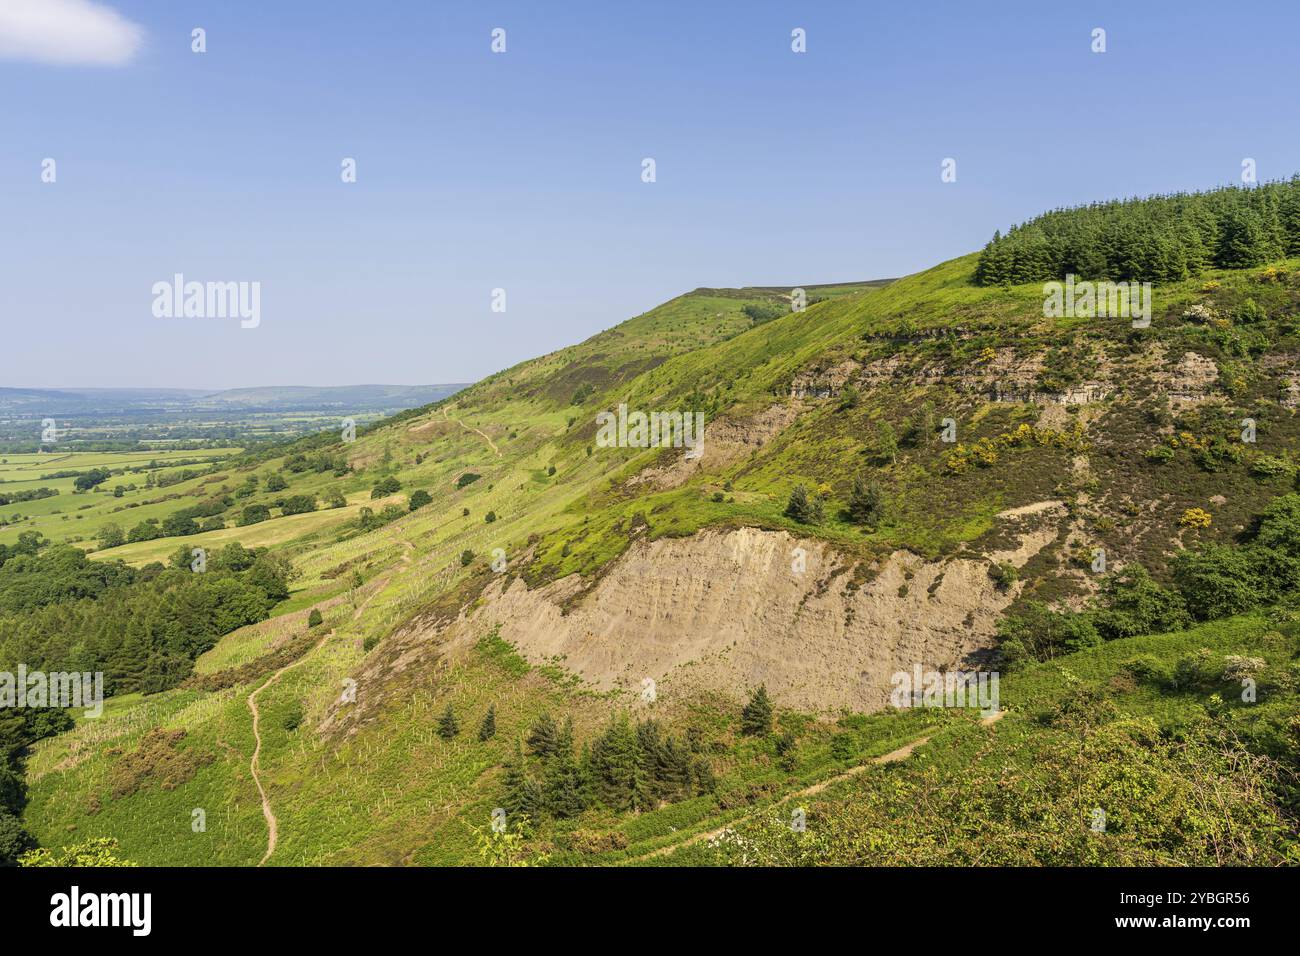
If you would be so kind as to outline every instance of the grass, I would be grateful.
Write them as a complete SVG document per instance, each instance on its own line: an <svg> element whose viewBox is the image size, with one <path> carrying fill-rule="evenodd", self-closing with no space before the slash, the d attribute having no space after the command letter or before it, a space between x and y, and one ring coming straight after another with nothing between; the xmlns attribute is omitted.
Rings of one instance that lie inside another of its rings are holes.
<svg viewBox="0 0 1300 956"><path fill-rule="evenodd" d="M166 559L182 545L271 547L290 556L299 575L273 620L228 635L196 664L204 674L244 664L303 627L306 610L321 605L335 636L259 696L265 715L261 762L283 837L272 864L474 863L474 828L485 825L499 797L500 766L538 713L573 714L580 740L592 737L618 702L591 691L554 664L531 665L495 633L454 655L424 646L403 672L370 670L387 643L476 595L496 548L530 587L574 573L595 578L639 539L689 535L708 528L754 526L822 539L864 562L900 548L928 558L992 547L997 511L1048 499L1069 499L1083 525L1084 541L1162 569L1175 540L1232 540L1249 514L1286 485L1250 477L1248 458L1208 472L1187 455L1155 467L1142 454L1164 434L1143 405L1154 385L1134 376L1123 394L1086 409L1089 469L1078 468L1079 452L1048 446L1011 449L990 466L951 475L945 461L953 449L928 435L887 460L876 447L881 424L900 428L929 402L960 423L961 442L996 437L1040 416L1038 406L1001 401L963 387L987 347L1025 355L1051 348L1068 357L1096 347L1116 361L1135 353L1126 330L1110 323L1042 320L1042 288L982 289L968 284L975 257L967 256L885 286L808 287L816 305L754 326L744 308L783 302L780 290L697 290L582 343L496 374L437 406L370 429L339 450L354 467L350 475L281 472L284 458L220 460L220 470L161 489L59 496L0 508L0 543L28 530L87 546L109 520L125 528L241 486L248 474L284 473L289 489L238 499L228 514L287 495L342 491L348 506L180 538L154 539L94 553L138 565ZM110 701L105 716L35 748L28 824L44 843L100 834L118 837L126 856L144 863L255 863L265 847L265 831L251 777L250 683L209 695L180 690ZM801 728L797 766L781 771L770 745L736 737L734 701L706 700L663 710L669 728L707 727L728 808L702 797L634 817L585 819L580 826L621 832L629 844L606 859L624 860L775 804L791 792L913 738L937 718L921 712L844 717L784 714ZM809 398L789 427L721 462L707 461L674 488L633 486L628 479L676 454L638 449L594 449L595 413L619 404L670 411L701 403L712 421L739 422L789 397L792 380L851 362L862 368L897 359L900 369L851 408ZM1118 642L1006 678L1002 702L1014 709L997 734L1032 733L1031 712L1059 698L1071 674L1099 684L1114 680L1129 655L1152 654L1165 661L1205 645L1216 652L1268 647L1268 622L1251 616L1172 635ZM1152 340L1230 361L1221 342L1178 319L1207 278L1221 280L1211 298L1223 308L1254 295L1279 315L1297 305L1294 287L1260 289L1252 273L1234 272L1159 288ZM186 729L184 745L214 756L190 781L168 792L151 785L132 797L104 799L114 762L153 725ZM11 456L0 465L1 490L32 486L33 472L92 467L137 468L140 456ZM400 479L399 507L417 487L429 492L431 503L369 533L355 527L376 480ZM1116 693L1123 705L1172 726L1205 708L1204 699L1140 686ZM844 514L852 481L861 474L877 479L887 491L888 514L872 529L853 524ZM1254 454L1299 455L1300 421L1266 405ZM783 514L794 483L828 486L825 521L802 526ZM345 679L356 679L370 718L346 737L328 729ZM1071 579L1063 542L1045 549L1027 593L1047 597ZM959 721L943 728L944 751L957 767L988 735ZM1181 510L1220 495L1214 525L1198 539L1176 527ZM1276 378L1254 373L1226 411L1254 408L1277 390ZM564 848L571 826L546 825L538 838L553 844L556 863L599 860ZM449 743L436 736L436 718L450 702L460 716L462 735ZM498 735L481 745L474 734L489 704L497 708ZM1278 350L1299 346L1281 318L1269 329ZM189 813L205 808L208 832L190 832ZM1205 414L1196 426L1208 433L1224 424ZM456 481L467 470L482 476L462 489ZM284 719L299 708L304 720L292 731ZM1145 504L1140 516L1124 512L1132 500Z"/></svg>

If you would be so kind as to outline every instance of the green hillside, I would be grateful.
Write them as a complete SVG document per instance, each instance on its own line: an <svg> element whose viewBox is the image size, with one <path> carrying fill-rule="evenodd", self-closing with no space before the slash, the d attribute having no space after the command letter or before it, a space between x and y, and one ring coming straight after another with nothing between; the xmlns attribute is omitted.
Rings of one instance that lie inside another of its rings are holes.
<svg viewBox="0 0 1300 956"><path fill-rule="evenodd" d="M360 429L352 442L330 432L286 446L157 468L120 494L77 490L70 474L54 496L2 506L1 553L0 662L106 671L112 680L104 716L53 727L1 726L28 793L13 816L44 847L112 837L125 858L145 864L256 865L268 851L268 812L278 831L267 864L1080 864L1297 863L1300 498L1296 498L1300 392L1300 258L1281 244L1249 262L1202 257L1155 281L1149 327L1118 317L1046 314L1042 273L1011 285L975 253L893 281L803 287L806 309L792 288L696 289L582 342L500 372L444 400ZM994 721L962 709L887 707L890 675L913 668L998 670L1005 717ZM703 448L603 447L599 419L620 409L704 415ZM1111 246L1086 209L1052 219L1051 235ZM189 569L195 547L213 559L201 577ZM69 637L69 622L85 621L93 637ZM1160 199L1136 218L1164 216Z"/></svg>

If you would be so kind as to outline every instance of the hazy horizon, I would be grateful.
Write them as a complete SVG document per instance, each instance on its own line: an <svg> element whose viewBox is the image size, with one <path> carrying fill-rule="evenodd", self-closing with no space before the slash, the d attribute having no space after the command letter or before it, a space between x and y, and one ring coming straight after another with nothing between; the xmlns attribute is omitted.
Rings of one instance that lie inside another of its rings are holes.
<svg viewBox="0 0 1300 956"><path fill-rule="evenodd" d="M443 387L454 385L469 386L473 381L455 381L409 383L391 382L303 383L291 382L260 383L243 385L193 386L188 385L110 386L88 384L68 385L0 385L0 389L39 391L160 391L180 391L200 394L263 388L358 388L365 387L420 388Z"/></svg>

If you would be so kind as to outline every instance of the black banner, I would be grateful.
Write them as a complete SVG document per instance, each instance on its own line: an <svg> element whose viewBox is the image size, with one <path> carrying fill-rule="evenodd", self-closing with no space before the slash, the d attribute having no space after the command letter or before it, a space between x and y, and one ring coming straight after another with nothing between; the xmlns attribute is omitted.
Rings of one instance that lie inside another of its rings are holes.
<svg viewBox="0 0 1300 956"><path fill-rule="evenodd" d="M660 926L679 912L698 934L700 916L709 916L720 937L767 936L775 921L810 920L827 930L854 926L891 932L919 932L918 941L964 938L987 929L1012 940L1038 938L1045 931L1070 941L1100 937L1184 938L1193 934L1225 944L1258 931L1277 933L1291 923L1296 876L1295 870L1221 869L1133 870L924 869L724 870L652 868L598 869L36 869L0 871L0 912L13 939L45 934L112 937L123 942L248 940L256 932L292 933L294 940L331 942L369 938L374 932L437 921L483 918L477 925L491 934L535 933L544 903L548 929L559 919L577 918L584 936L601 926L616 934L651 918Z"/></svg>

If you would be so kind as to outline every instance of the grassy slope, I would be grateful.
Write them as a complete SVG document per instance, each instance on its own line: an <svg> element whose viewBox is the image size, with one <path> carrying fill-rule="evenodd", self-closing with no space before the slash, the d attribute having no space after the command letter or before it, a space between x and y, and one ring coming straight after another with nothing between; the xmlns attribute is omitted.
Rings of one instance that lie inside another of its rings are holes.
<svg viewBox="0 0 1300 956"><path fill-rule="evenodd" d="M939 779L957 781L985 771L1005 774L1009 786L1028 773L1050 745L1071 733L1050 726L1051 712L1079 688L1092 688L1115 707L1114 719L1148 718L1174 738L1208 716L1263 752L1285 761L1286 723L1300 711L1295 681L1300 654L1300 616L1293 612L1278 616L1252 614L1208 623L1183 632L1117 640L1006 676L1001 683L1002 706L1010 713L993 727L979 727L974 720L954 721L904 763L870 767L850 780L834 783L814 798L805 801L810 834L820 826L859 826L856 838L863 846L880 845L879 857L836 848L821 858L813 851L805 861L835 864L882 862L885 847L893 847L899 834L917 828L903 794L910 785L922 790L926 776L937 772ZM1259 657L1268 665L1258 678L1263 691L1256 702L1241 701L1241 688L1232 682L1174 692L1132 680L1125 665L1139 658L1157 662L1171 672L1178 661L1204 649L1218 660L1231 654ZM1126 818L1154 810L1163 796L1134 786L1109 807L1109 830L1125 837ZM686 844L686 832L671 841L682 848L648 862L665 865L713 865L723 856L707 843ZM923 834L937 841L933 855L926 861L932 865L954 862L943 843L964 840L967 847L977 847L984 834L924 830ZM783 820L766 803L752 819L752 829L739 831L743 839ZM1078 832L1086 833L1096 793L1080 793ZM887 807L886 819L872 819L864 807ZM710 820L695 830L714 830L717 820ZM1140 777L1140 767L1119 768ZM1249 862L1239 858L1229 861L1236 866ZM612 854L601 861L618 862Z"/></svg>
<svg viewBox="0 0 1300 956"><path fill-rule="evenodd" d="M959 393L951 381L884 389L849 411L814 402L785 433L752 455L667 492L633 492L620 480L658 458L658 451L603 449L589 456L595 411L626 401L643 408L681 408L693 392L735 418L777 402L795 373L850 358L864 362L900 354L907 362L975 363L983 347L1077 350L1081 341L1126 351L1126 330L1111 323L1042 320L1040 288L980 289L968 284L975 257L964 257L882 288L840 288L810 309L750 328L742 306L774 301L765 290L700 290L582 343L499 373L436 407L364 434L346 451L359 472L341 480L315 475L290 476L289 494L341 486L350 507L194 538L199 543L274 543L289 550L302 573L287 608L297 610L342 594L354 569L367 582L353 601L326 615L336 637L261 698L266 729L262 763L281 822L282 842L272 863L471 861L473 833L497 799L499 767L511 742L542 708L574 714L580 740L599 727L610 705L554 672L503 664L502 654L481 653L431 677L413 697L386 701L380 720L345 742L323 741L310 731L367 652L362 641L379 639L421 609L456 592L499 546L513 559L533 540L537 556L525 573L532 582L575 571L594 573L627 548L629 518L648 515L652 535L683 534L718 523L793 528L780 512L794 480L833 486L828 521L816 531L846 550L870 553L904 546L929 555L949 552L980 538L996 510L1050 497L1071 481L1071 454L1056 448L1030 448L989 469L944 478L945 448L928 442L887 465L869 454L877 421L899 422L927 397L962 420L965 439L1001 432L1038 414L1032 406L992 405ZM193 691L172 691L146 702L120 702L116 716L42 745L34 760L30 824L43 842L58 842L69 820L84 834L112 834L141 862L256 862L265 841L247 762L251 746L245 698L255 682L199 700ZM1120 520L1097 538L1121 554L1134 535L1118 508L1120 492L1158 502L1147 539L1169 541L1182 508L1228 486L1240 514L1284 489L1250 479L1243 465L1209 476L1182 459L1162 473L1139 459L1159 434L1126 398L1106 410L1118 426L1094 437L1105 449L1085 511ZM151 787L89 815L83 809L118 756L82 739L132 741L158 721L190 731L185 744L218 756L191 781L166 794ZM732 702L666 702L661 718L670 726L704 721L722 748L715 757L726 788L748 788L759 776L778 790L835 769L827 759L834 723L789 715L801 727L800 766L791 780L736 741ZM344 526L383 474L399 476L404 492L425 487L433 503L385 528L359 535ZM873 470L897 504L892 520L869 535L837 515L854 474ZM606 824L626 828L636 849L719 818L708 801ZM1153 336L1213 351L1177 320L1185 304L1204 299L1200 280L1160 289ZM855 730L860 755L883 752L916 729L918 717L881 715ZM243 631L227 638L199 666L207 672L249 659L274 638ZM188 807L208 807L210 847L202 851L153 836L188 822ZM1215 302L1295 294L1260 288L1247 273L1225 273ZM1261 451L1289 455L1298 436L1289 416L1279 415L1261 433ZM433 734L434 717L449 701L462 716L463 735L448 745ZM489 701L498 704L498 738L481 745L471 735ZM179 538L117 549L137 563L169 554ZM307 715L297 731L277 730L277 714L297 703ZM926 330L957 328L969 335L955 344L917 339ZM1275 393L1276 384L1262 376L1249 382L1240 403ZM1216 524L1204 537L1231 536L1231 520ZM483 478L461 489L455 479L469 469ZM579 407L570 400L583 384L595 390ZM942 507L935 507L935 482L945 482ZM467 549L476 556L467 569L457 559ZM1275 348L1295 344L1276 332ZM274 497L261 492L239 506ZM711 500L730 482L722 503Z"/></svg>

